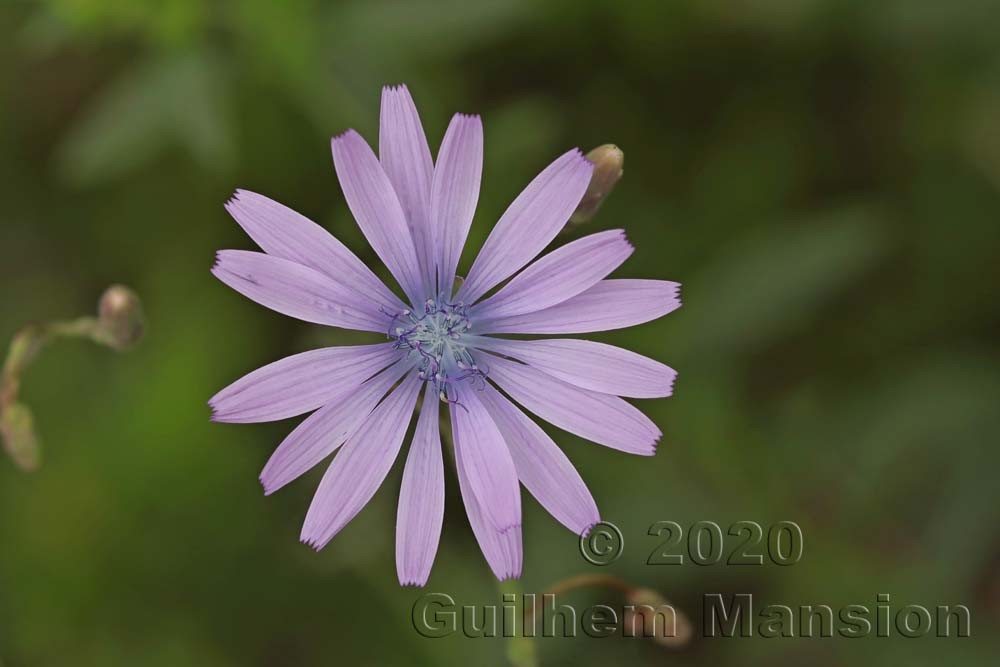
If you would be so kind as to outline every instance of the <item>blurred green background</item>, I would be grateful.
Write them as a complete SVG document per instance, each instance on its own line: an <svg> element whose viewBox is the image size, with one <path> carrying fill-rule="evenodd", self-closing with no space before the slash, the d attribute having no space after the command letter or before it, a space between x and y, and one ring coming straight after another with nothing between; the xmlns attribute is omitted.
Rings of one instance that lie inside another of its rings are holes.
<svg viewBox="0 0 1000 667"><path fill-rule="evenodd" d="M535 641L540 664L697 665L987 664L1000 648L1000 505L997 488L1000 302L1000 3L992 0L777 0L677 2L361 0L333 5L314 1L53 0L0 5L0 340L28 322L89 313L106 284L124 281L143 295L149 332L137 350L121 355L82 341L60 342L39 358L22 387L44 442L44 466L29 475L0 458L0 663L4 665L508 665L507 645L500 639L422 638L411 628L410 609L421 591L397 586L392 545L400 464L369 506L319 555L296 539L320 471L265 499L256 475L291 424L211 425L205 400L220 388L258 365L307 348L374 339L304 324L267 311L229 290L208 274L216 248L253 246L221 207L236 186L267 194L320 222L370 262L375 259L347 212L333 172L327 139L350 126L375 142L381 85L406 81L417 102L434 151L453 111L482 113L486 136L485 182L469 248L476 249L505 206L548 161L570 147L616 142L626 152L626 176L585 232L623 226L638 249L619 275L682 281L685 308L652 324L592 337L624 345L679 369L676 397L640 403L665 432L655 459L632 458L551 429L587 481L605 517L623 528L625 555L604 571L658 590L699 624L703 593L753 593L760 602L874 606L876 593L891 593L893 605L966 604L972 611L971 639L699 639L674 652L646 640L582 638ZM796 520L805 532L805 556L792 567L646 566L658 540L645 534L650 523ZM462 604L499 603L499 592L473 538L449 467L444 534L428 591L450 593ZM525 495L523 591L540 592L564 577L591 572L572 536ZM621 603L611 592L591 589L565 597L574 604Z"/></svg>

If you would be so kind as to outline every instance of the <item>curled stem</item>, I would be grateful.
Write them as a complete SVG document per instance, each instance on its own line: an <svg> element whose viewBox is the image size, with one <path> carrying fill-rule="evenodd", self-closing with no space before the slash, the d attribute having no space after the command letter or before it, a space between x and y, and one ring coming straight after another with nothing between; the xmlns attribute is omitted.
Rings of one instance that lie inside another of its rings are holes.
<svg viewBox="0 0 1000 667"><path fill-rule="evenodd" d="M32 412L26 405L18 400L22 379L28 367L49 343L60 338L82 338L118 350L126 349L139 340L143 331L140 301L131 289L114 284L104 292L100 300L98 316L86 316L73 319L27 325L17 332L11 342L0 373L0 435L4 448L17 466L26 471L36 470L40 464L40 449Z"/></svg>

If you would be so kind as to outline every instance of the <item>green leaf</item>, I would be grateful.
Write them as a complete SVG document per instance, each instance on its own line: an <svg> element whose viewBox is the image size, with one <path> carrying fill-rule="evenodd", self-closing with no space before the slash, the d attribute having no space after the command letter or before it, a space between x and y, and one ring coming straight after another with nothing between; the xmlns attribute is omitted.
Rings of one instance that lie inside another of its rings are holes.
<svg viewBox="0 0 1000 667"><path fill-rule="evenodd" d="M684 288L685 301L696 305L685 309L684 317L677 320L685 324L677 336L685 343L716 356L753 347L804 326L827 307L830 299L853 284L883 256L887 246L882 220L874 208L854 207L826 214L799 224L769 229L767 234L756 234L738 239L718 253L719 260L686 282Z"/></svg>
<svg viewBox="0 0 1000 667"><path fill-rule="evenodd" d="M231 132L224 78L217 64L202 52L166 56L138 65L110 85L67 136L58 154L58 165L65 178L78 185L91 185L118 177L146 164L168 147L179 145L184 147L201 166L212 169L225 168L232 160L234 143Z"/></svg>

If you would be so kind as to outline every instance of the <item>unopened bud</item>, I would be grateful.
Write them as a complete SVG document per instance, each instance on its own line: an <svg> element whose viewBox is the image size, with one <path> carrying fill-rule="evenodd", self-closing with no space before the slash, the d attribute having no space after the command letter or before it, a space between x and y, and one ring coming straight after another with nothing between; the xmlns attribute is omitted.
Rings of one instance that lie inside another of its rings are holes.
<svg viewBox="0 0 1000 667"><path fill-rule="evenodd" d="M98 311L101 331L101 341L115 349L125 349L135 344L142 336L144 329L144 324L141 301L134 291L122 285L112 285L105 290L100 299Z"/></svg>
<svg viewBox="0 0 1000 667"><path fill-rule="evenodd" d="M624 629L629 636L650 638L665 647L676 648L684 645L691 639L692 627L688 619L656 591L646 588L636 588L627 593L627 604L623 617Z"/></svg>
<svg viewBox="0 0 1000 667"><path fill-rule="evenodd" d="M35 432L33 416L29 408L22 403L12 403L2 407L0 414L0 439L11 458L22 470L31 471L37 469L40 464L40 446Z"/></svg>
<svg viewBox="0 0 1000 667"><path fill-rule="evenodd" d="M603 202L623 175L624 154L615 144L605 144L590 151L585 157L595 165L589 185L580 203L570 218L570 225L585 223L592 219Z"/></svg>

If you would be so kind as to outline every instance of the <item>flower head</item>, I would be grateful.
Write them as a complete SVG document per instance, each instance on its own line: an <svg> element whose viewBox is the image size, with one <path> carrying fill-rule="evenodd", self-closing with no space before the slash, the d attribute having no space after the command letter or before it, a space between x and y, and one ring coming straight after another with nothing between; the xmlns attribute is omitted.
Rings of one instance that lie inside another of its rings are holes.
<svg viewBox="0 0 1000 667"><path fill-rule="evenodd" d="M621 229L591 234L536 258L556 237L580 202L591 180L593 165L575 148L555 160L524 189L498 221L461 284L456 287L456 271L478 199L483 159L483 129L478 116L454 115L434 162L414 104L405 85L383 89L378 157L353 129L331 140L335 169L349 207L360 228L405 295L404 302L339 241L310 220L259 194L239 190L225 207L264 252L221 250L212 273L233 289L273 310L309 322L382 334L389 340L371 345L326 348L294 355L259 368L211 398L214 421L262 423L312 412L277 448L260 475L266 494L274 492L338 450L321 481L305 520L300 539L319 550L370 501L398 456L421 390L423 401L404 468L397 518L396 560L401 584L423 585L428 578L439 541L444 508L444 473L438 411L449 411L459 483L469 520L489 565L498 578L518 577L522 568L520 483L563 525L579 535L600 520L596 504L576 470L552 439L517 405L567 431L606 446L639 455L653 455L661 431L623 397L649 398L671 395L675 372L663 364L612 345L567 338L528 340L501 338L497 334L574 334L622 328L655 319L679 307L678 284L666 281L605 279L633 252Z"/></svg>

